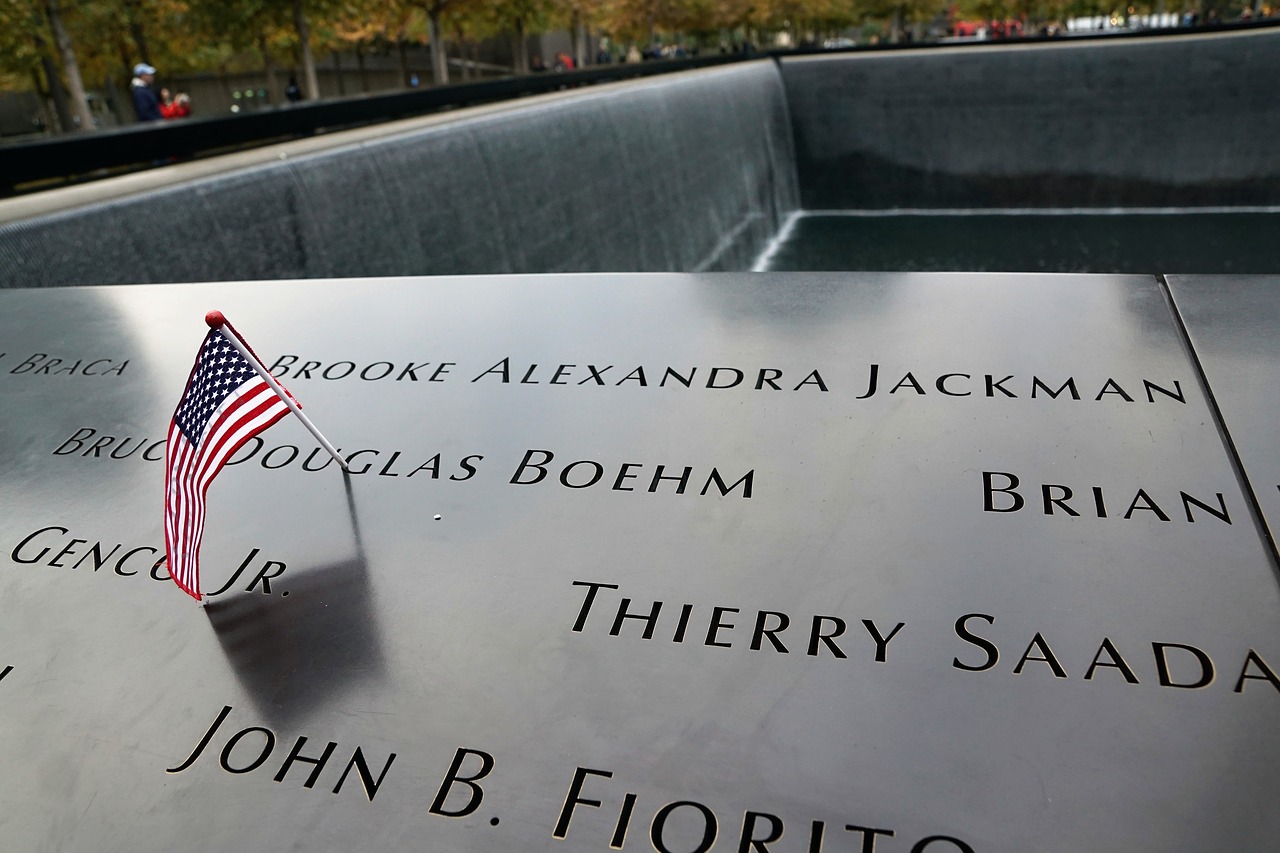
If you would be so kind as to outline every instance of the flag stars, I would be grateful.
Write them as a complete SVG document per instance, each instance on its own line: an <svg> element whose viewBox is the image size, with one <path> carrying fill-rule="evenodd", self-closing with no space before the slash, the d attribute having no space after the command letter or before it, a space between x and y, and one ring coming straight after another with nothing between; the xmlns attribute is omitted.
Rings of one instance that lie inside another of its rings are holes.
<svg viewBox="0 0 1280 853"><path fill-rule="evenodd" d="M175 415L177 425L193 443L197 443L213 414L232 393L255 375L249 364L219 333L213 332L207 338L194 375Z"/></svg>

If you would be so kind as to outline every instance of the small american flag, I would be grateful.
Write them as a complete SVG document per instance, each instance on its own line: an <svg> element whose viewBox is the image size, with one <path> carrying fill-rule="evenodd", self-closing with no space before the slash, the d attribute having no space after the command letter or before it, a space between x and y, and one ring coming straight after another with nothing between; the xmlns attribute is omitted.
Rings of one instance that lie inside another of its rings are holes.
<svg viewBox="0 0 1280 853"><path fill-rule="evenodd" d="M289 413L288 406L216 327L207 334L168 430L165 479L165 540L168 569L178 587L200 600L199 553L204 528L206 493L214 477L237 449Z"/></svg>

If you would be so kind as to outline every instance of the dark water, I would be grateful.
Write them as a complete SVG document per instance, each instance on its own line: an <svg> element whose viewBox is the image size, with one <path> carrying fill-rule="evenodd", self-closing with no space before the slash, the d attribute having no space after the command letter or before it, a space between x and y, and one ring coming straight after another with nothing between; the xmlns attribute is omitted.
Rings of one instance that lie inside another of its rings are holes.
<svg viewBox="0 0 1280 853"><path fill-rule="evenodd" d="M1122 273L1280 273L1280 211L1263 212L1076 214L988 214L802 215L766 266L767 270L788 271L874 270L879 271L1024 271Z"/></svg>

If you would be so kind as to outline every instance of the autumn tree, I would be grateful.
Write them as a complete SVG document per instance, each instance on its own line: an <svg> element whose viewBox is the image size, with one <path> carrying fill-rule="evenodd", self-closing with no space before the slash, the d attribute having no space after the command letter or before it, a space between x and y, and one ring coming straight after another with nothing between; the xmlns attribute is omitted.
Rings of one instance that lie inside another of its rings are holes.
<svg viewBox="0 0 1280 853"><path fill-rule="evenodd" d="M304 87L305 98L318 99L320 92L316 64L311 44L310 22L307 14L309 5L321 2L321 0L285 0L288 4L297 38L305 82Z"/></svg>
<svg viewBox="0 0 1280 853"><path fill-rule="evenodd" d="M429 28L429 38L433 75L435 85L442 85L448 82L448 66L443 37L443 19L445 14L458 0L411 0L414 6L422 10L427 17Z"/></svg>
<svg viewBox="0 0 1280 853"><path fill-rule="evenodd" d="M462 63L462 77L469 80L473 73L473 66L479 60L478 43L486 39L494 39L504 35L504 26L499 16L491 14L487 4L481 0L463 0L452 6L445 18L446 31L450 34L457 45Z"/></svg>
<svg viewBox="0 0 1280 853"><path fill-rule="evenodd" d="M58 130L71 131L75 126L66 92L62 85L56 63L50 52L51 35L41 4L33 0L13 0L9 3L0 4L0 84L7 88L20 89L30 84L37 93L53 101Z"/></svg>
<svg viewBox="0 0 1280 853"><path fill-rule="evenodd" d="M588 50L589 33L593 26L601 26L611 0L555 0L553 8L555 14L553 20L565 26L571 34L575 63L580 67L589 61Z"/></svg>
<svg viewBox="0 0 1280 853"><path fill-rule="evenodd" d="M552 17L556 11L555 0L486 0L487 13L497 30L509 32L516 48L514 59L516 73L527 73L530 68L528 50L528 35L546 32L549 28Z"/></svg>
<svg viewBox="0 0 1280 853"><path fill-rule="evenodd" d="M205 46L206 58L217 67L225 67L236 57L245 57L257 54L267 81L271 103L278 103L280 99L276 78L278 52L289 37L291 30L285 19L284 10L276 0L190 0L190 9L183 22Z"/></svg>
<svg viewBox="0 0 1280 853"><path fill-rule="evenodd" d="M329 45L338 53L349 49L355 53L363 91L369 89L365 80L365 55L368 48L378 43L395 44L399 48L402 84L408 84L407 58L403 47L407 40L412 21L418 14L414 8L401 0L342 0L333 11L320 25L329 37Z"/></svg>
<svg viewBox="0 0 1280 853"><path fill-rule="evenodd" d="M66 77L70 100L70 112L77 122L79 131L87 131L93 129L93 120L74 47L63 17L60 0L43 0L43 7L50 31Z"/></svg>
<svg viewBox="0 0 1280 853"><path fill-rule="evenodd" d="M868 17L887 19L891 22L890 29L890 40L895 43L901 40L907 24L927 22L946 9L947 3L943 0L859 0ZM1002 0L990 0L990 2L1002 2ZM987 2L987 0L977 0L977 2Z"/></svg>

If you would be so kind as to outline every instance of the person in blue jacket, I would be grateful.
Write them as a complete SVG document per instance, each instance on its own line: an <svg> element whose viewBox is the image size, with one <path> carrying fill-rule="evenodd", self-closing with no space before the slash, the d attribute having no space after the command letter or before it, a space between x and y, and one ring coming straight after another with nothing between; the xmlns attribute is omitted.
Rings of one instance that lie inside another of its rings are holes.
<svg viewBox="0 0 1280 853"><path fill-rule="evenodd" d="M139 63L133 68L134 77L131 83L132 98L138 122L161 121L163 117L160 110L159 100L156 93L152 87L155 77L156 69L145 63Z"/></svg>

